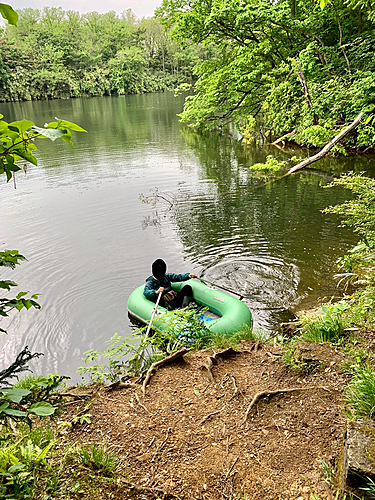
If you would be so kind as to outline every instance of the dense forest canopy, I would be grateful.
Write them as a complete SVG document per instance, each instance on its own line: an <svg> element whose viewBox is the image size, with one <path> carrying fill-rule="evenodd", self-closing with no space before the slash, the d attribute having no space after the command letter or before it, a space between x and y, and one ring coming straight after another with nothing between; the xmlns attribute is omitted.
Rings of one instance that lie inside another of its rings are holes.
<svg viewBox="0 0 375 500"><path fill-rule="evenodd" d="M194 43L183 51L177 42L170 39L159 20L155 18L145 18L139 21L129 8L119 15L112 11L105 14L93 12L83 15L74 11L65 11L61 8L45 7L42 11L28 8L18 11L19 16L17 26L8 25L2 33L0 44L0 100L24 100L57 98L61 97L96 96L160 91L174 88L181 83L192 81L192 68L200 60L205 58L205 50Z"/></svg>
<svg viewBox="0 0 375 500"><path fill-rule="evenodd" d="M362 111L370 115L375 108L375 34L374 29L375 11L373 2L365 0L321 0L281 0L274 2L267 0L164 0L158 14L164 24L172 28L174 38L187 46L186 41L216 46L215 57L199 62L195 68L197 77L196 94L188 98L181 118L196 127L207 128L221 126L228 121L235 119L246 137L251 140L260 124L263 137L278 136L295 131L297 142L319 146L333 137L339 127L351 121ZM372 126L360 126L355 137L350 139L349 145L366 147L374 144L375 134Z"/></svg>

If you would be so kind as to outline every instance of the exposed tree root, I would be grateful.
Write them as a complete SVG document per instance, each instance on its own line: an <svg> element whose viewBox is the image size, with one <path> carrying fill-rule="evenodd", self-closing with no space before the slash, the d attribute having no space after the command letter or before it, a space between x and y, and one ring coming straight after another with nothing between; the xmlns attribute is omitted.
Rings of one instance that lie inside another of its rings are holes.
<svg viewBox="0 0 375 500"><path fill-rule="evenodd" d="M140 388L138 387L140 386L133 382L124 382L121 380L120 380L105 387L105 390L108 391L123 389L130 388Z"/></svg>
<svg viewBox="0 0 375 500"><path fill-rule="evenodd" d="M238 354L237 350L236 352L231 346L223 351L221 351L212 355L207 357L207 362L202 364L200 367L202 369L206 369L208 374L209 379L212 384L215 384L215 380L212 371L213 366L217 364L217 360L220 358L224 358Z"/></svg>
<svg viewBox="0 0 375 500"><path fill-rule="evenodd" d="M203 363L200 368L203 370L204 369L206 369L208 374L209 379L212 384L215 384L215 379L214 379L212 371L213 365L212 357L207 357L207 363Z"/></svg>
<svg viewBox="0 0 375 500"><path fill-rule="evenodd" d="M149 412L149 411L146 406L145 406L142 404L138 395L136 391L134 395L140 407L143 408L148 414Z"/></svg>
<svg viewBox="0 0 375 500"><path fill-rule="evenodd" d="M163 448L167 442L169 438L170 433L172 429L170 428L168 428L166 437L165 438L162 443L158 446L152 459L152 462L155 462L156 459L158 454Z"/></svg>
<svg viewBox="0 0 375 500"><path fill-rule="evenodd" d="M181 350L175 352L163 359L152 364L148 371L147 371L145 379L142 387L143 393L145 396L146 388L152 376L156 371L159 367L165 365L178 359L183 357L183 356L190 350L185 347L184 347L180 349Z"/></svg>
<svg viewBox="0 0 375 500"><path fill-rule="evenodd" d="M266 397L273 396L279 394L294 392L314 389L318 389L329 390L323 386L311 386L309 387L301 387L291 388L272 390L267 390L259 392L256 394L248 407L244 418L242 424L246 422L248 418L252 408L258 403L261 398Z"/></svg>

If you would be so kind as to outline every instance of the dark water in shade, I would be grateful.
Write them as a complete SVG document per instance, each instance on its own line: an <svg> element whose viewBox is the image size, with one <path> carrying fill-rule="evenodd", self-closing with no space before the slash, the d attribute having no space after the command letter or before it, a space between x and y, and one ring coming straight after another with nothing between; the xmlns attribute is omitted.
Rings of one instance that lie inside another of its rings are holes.
<svg viewBox="0 0 375 500"><path fill-rule="evenodd" d="M335 261L358 241L348 229L338 227L339 218L321 213L323 207L343 201L349 195L344 189L322 189L341 170L374 171L374 162L366 158L328 159L317 164L319 170L304 171L262 188L263 181L250 176L249 165L261 161L270 153L283 160L297 153L269 147L245 150L237 140L218 134L198 135L179 124L176 114L182 110L183 100L167 93L138 96L1 104L0 111L7 121L28 118L40 126L56 116L79 123L89 134L74 134L74 148L62 142L39 141L39 165L17 175L17 189L1 180L1 205L0 244L2 249L17 249L29 259L14 271L7 270L2 276L17 282L20 290L39 293L42 310L14 313L10 321L3 320L0 326L9 330L9 335L0 337L0 369L8 364L27 343L31 350L45 353L35 368L43 373L60 371L77 379L76 370L82 363L83 352L91 348L104 351L106 341L116 332L124 336L131 328L126 307L128 295L150 275L150 264L156 258L165 258L171 272L195 272L209 280L241 292L253 313L256 326L267 330L275 329L279 321L288 316L287 310L308 307L320 298L337 293L331 278L336 272ZM172 209L161 198L155 209L139 200L139 194L149 195L157 188L163 196L178 201Z"/></svg>

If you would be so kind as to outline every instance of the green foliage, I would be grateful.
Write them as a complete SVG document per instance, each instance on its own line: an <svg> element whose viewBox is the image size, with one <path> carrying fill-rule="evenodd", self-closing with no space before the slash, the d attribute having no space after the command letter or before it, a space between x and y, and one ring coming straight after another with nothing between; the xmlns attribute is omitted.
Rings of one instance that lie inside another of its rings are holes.
<svg viewBox="0 0 375 500"><path fill-rule="evenodd" d="M18 19L18 15L9 4L0 3L0 13L3 18L7 20L9 24L16 26L17 24Z"/></svg>
<svg viewBox="0 0 375 500"><path fill-rule="evenodd" d="M368 328L374 328L375 324L375 288L372 284L372 286L368 286L363 290L356 292L352 297L352 301L351 306L347 313L348 321L361 327Z"/></svg>
<svg viewBox="0 0 375 500"><path fill-rule="evenodd" d="M57 122L52 122L45 124L44 128L37 127L31 120L22 120L9 123L3 120L0 121L0 174L5 174L8 182L14 177L15 172L20 171L21 167L17 165L17 161L22 160L37 165L37 160L33 153L36 148L34 141L39 138L48 138L53 141L60 139L67 141L71 146L71 130L85 132L85 130L79 126L66 120L61 120L56 118ZM4 116L0 115L0 119Z"/></svg>
<svg viewBox="0 0 375 500"><path fill-rule="evenodd" d="M350 407L349 412L349 416L354 419L363 418L363 417L372 418L375 410L375 374L370 365L360 366L355 368L354 375L347 388L345 396L347 403Z"/></svg>
<svg viewBox="0 0 375 500"><path fill-rule="evenodd" d="M257 342L266 343L269 341L269 337L266 333L261 330L254 330L251 326L246 325L242 330L237 332L233 334L229 334L225 332L211 333L211 338L207 347L216 348L223 348L234 347L240 344L241 340L248 340Z"/></svg>
<svg viewBox="0 0 375 500"><path fill-rule="evenodd" d="M176 342L176 341L182 345L185 344L195 349L199 349L207 345L211 340L212 334L202 317L205 311L204 309L198 312L193 307L189 309L179 309L167 312L159 319L159 323L163 326L163 331L160 335L164 335L164 332L168 332L169 342Z"/></svg>
<svg viewBox="0 0 375 500"><path fill-rule="evenodd" d="M6 28L0 48L0 99L9 101L85 96L97 96L130 93L137 93L172 90L181 83L191 84L193 80L192 68L206 50L195 44L191 44L182 51L180 45L169 39L168 32L156 18L137 20L130 9L119 16L112 11L105 14L91 12L83 15L74 11L65 11L61 8L46 7L41 11L34 9L24 9L19 11L19 19L17 27L10 26Z"/></svg>
<svg viewBox="0 0 375 500"><path fill-rule="evenodd" d="M342 301L333 305L329 304L322 306L320 314L312 320L311 318L304 318L302 321L302 333L299 340L310 342L317 342L315 343L327 342L338 343L343 336L345 327L347 323L343 314L349 307L347 302Z"/></svg>
<svg viewBox="0 0 375 500"><path fill-rule="evenodd" d="M250 170L254 171L258 171L262 172L266 174L270 174L275 173L282 169L286 167L287 162L283 161L279 161L271 155L268 155L266 159L266 163L257 163L250 166Z"/></svg>
<svg viewBox="0 0 375 500"><path fill-rule="evenodd" d="M254 139L253 120L261 126L263 138L277 137L296 130L294 140L318 147L338 133L342 126L352 121L360 112L373 113L375 103L374 64L373 52L375 39L374 16L363 2L350 1L331 6L324 0L324 10L316 9L316 2L284 1L271 3L264 0L206 2L199 0L184 2L164 0L158 14L166 25L172 26L175 38L186 43L191 40L211 48L211 57L198 63L194 68L198 79L195 85L196 93L186 99L181 119L194 127L205 129L221 127L233 119L242 131L246 142ZM375 146L375 139L371 120L345 139L348 146Z"/></svg>
<svg viewBox="0 0 375 500"><path fill-rule="evenodd" d="M337 135L337 131L333 130L332 127L317 125L313 125L303 130L297 135L294 138L299 144L304 145L317 147L321 147L330 141Z"/></svg>
<svg viewBox="0 0 375 500"><path fill-rule="evenodd" d="M200 349L204 347L222 347L235 346L242 340L259 340L264 341L266 337L263 332L253 332L251 328L245 327L242 331L232 334L220 333L216 334L211 331L202 317L205 309L198 311L192 306L188 308L169 311L158 317L158 325L164 327L162 331L155 327L150 335L145 339L143 335L148 327L137 330L125 338L116 334L107 342L108 346L103 353L92 349L84 353L86 366L82 366L77 370L82 376L89 374L91 381L102 383L106 381L114 382L123 377L138 376L155 361L159 360L185 346L191 349ZM97 363L90 366L87 365L93 362Z"/></svg>
<svg viewBox="0 0 375 500"><path fill-rule="evenodd" d="M375 498L375 482L372 478L366 477L366 486L359 488L363 491L366 491L370 498Z"/></svg>
<svg viewBox="0 0 375 500"><path fill-rule="evenodd" d="M54 441L49 439L41 439L41 435L31 434L26 434L20 439L11 444L4 444L0 446L0 493L2 498L19 499L33 498L33 493L36 481L36 477L39 471L47 470L51 468L48 462L48 457L54 445Z"/></svg>
<svg viewBox="0 0 375 500"><path fill-rule="evenodd" d="M297 344L295 340L295 342L291 342L285 345L281 359L283 363L288 369L293 371L299 374L306 374L311 372L316 366L308 363L304 361L301 357L301 353Z"/></svg>
<svg viewBox="0 0 375 500"><path fill-rule="evenodd" d="M14 309L20 311L24 308L29 309L33 307L40 310L40 306L36 301L38 294L33 294L28 298L26 297L29 292L19 292L15 298L8 298L4 297L0 298L0 316L7 317L10 311ZM7 250L0 252L0 267L7 267L13 269L21 262L27 259L16 250ZM18 285L14 281L6 280L0 280L0 289L10 291L12 287L16 287ZM6 330L0 328L0 332L6 333Z"/></svg>
<svg viewBox="0 0 375 500"><path fill-rule="evenodd" d="M0 422L7 423L9 419L19 421L24 421L31 424L30 414L40 417L45 417L53 415L62 403L63 399L57 390L61 385L63 381L70 377L60 376L56 373L48 376L34 377L29 376L10 387L0 387Z"/></svg>
<svg viewBox="0 0 375 500"><path fill-rule="evenodd" d="M143 361L140 355L145 346L140 344L141 337L140 336L146 329L141 329L129 336L124 338L116 333L106 344L109 344L103 353L92 349L86 351L83 360L86 364L103 359L103 363L97 364L90 366L82 366L77 369L81 376L89 374L92 382L97 382L102 383L108 380L113 383L128 372L128 371L135 375L139 374ZM148 345L151 341L148 339Z"/></svg>
<svg viewBox="0 0 375 500"><path fill-rule="evenodd" d="M340 178L336 179L326 187L342 186L352 191L355 197L339 205L325 209L324 212L338 214L342 216L342 225L350 227L363 238L364 246L357 248L362 254L372 258L372 250L375 244L375 180L371 178L351 172L347 174L343 174Z"/></svg>

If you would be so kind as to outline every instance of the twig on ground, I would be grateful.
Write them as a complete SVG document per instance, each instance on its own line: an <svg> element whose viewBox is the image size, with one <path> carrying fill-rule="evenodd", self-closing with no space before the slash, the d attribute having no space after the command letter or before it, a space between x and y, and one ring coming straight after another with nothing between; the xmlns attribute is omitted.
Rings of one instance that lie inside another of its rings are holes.
<svg viewBox="0 0 375 500"><path fill-rule="evenodd" d="M235 465L239 459L239 457L236 457L233 463L229 469L226 475L226 477L227 479L233 469Z"/></svg>
<svg viewBox="0 0 375 500"><path fill-rule="evenodd" d="M159 488L155 487L149 487L130 482L131 481L126 481L122 480L121 485L131 490L133 490L139 493L146 492L151 493L156 497L160 498L162 496L165 500L169 498L170 499L180 499L181 497L165 491Z"/></svg>
<svg viewBox="0 0 375 500"><path fill-rule="evenodd" d="M81 399L88 399L92 397L92 395L86 394L79 395L70 393L59 393L59 396L64 397L72 397L76 399L76 400Z"/></svg>
<svg viewBox="0 0 375 500"><path fill-rule="evenodd" d="M172 429L173 428L168 428L166 437L165 438L163 442L158 446L152 459L151 462L154 462L158 454L163 448L167 442L169 438L170 433Z"/></svg>
<svg viewBox="0 0 375 500"><path fill-rule="evenodd" d="M135 394L135 398L140 406L148 413L149 413L149 411L146 406L144 406L141 402L137 393L136 391Z"/></svg>
<svg viewBox="0 0 375 500"><path fill-rule="evenodd" d="M152 364L150 368L148 369L142 388L144 396L145 395L146 389L147 386L152 376L160 366L162 366L176 360L180 358L190 350L184 347L180 349L181 350L175 352L163 359Z"/></svg>
<svg viewBox="0 0 375 500"><path fill-rule="evenodd" d="M219 413L224 410L226 405L224 405L221 409L211 413L206 416L200 421L198 425L201 425L212 416Z"/></svg>
<svg viewBox="0 0 375 500"><path fill-rule="evenodd" d="M155 435L150 442L148 446L149 449L153 444L156 438Z"/></svg>

